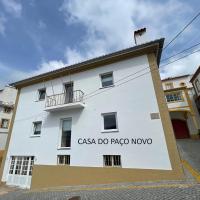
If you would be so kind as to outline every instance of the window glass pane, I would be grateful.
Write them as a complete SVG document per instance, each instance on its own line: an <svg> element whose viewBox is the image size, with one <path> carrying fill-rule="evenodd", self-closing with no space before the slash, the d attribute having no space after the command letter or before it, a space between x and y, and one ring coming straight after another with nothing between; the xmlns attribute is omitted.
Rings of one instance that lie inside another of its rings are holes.
<svg viewBox="0 0 200 200"><path fill-rule="evenodd" d="M2 128L8 128L9 122L9 120L7 119L2 119L1 129Z"/></svg>
<svg viewBox="0 0 200 200"><path fill-rule="evenodd" d="M34 135L37 135L41 133L41 130L42 122L34 122Z"/></svg>
<svg viewBox="0 0 200 200"><path fill-rule="evenodd" d="M44 100L45 99L46 89L40 89L39 92L39 100Z"/></svg>
<svg viewBox="0 0 200 200"><path fill-rule="evenodd" d="M104 128L105 130L110 129L116 129L117 128L116 123L116 115L114 114L107 114L109 115L104 115Z"/></svg>
<svg viewBox="0 0 200 200"><path fill-rule="evenodd" d="M71 120L63 120L62 123L62 134L61 143L61 147L70 147L71 145Z"/></svg>
<svg viewBox="0 0 200 200"><path fill-rule="evenodd" d="M109 74L101 75L102 83L102 87L106 87L107 86L113 85L113 77L112 73Z"/></svg>

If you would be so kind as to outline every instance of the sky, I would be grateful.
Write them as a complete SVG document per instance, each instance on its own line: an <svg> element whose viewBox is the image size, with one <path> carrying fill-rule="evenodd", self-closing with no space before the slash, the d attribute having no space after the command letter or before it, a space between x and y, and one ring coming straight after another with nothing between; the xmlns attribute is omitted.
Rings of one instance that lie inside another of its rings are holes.
<svg viewBox="0 0 200 200"><path fill-rule="evenodd" d="M199 11L200 5L197 0L183 1L185 0L89 0L27 0L0 0L0 88L5 85L25 78L56 69L85 60L133 46L135 45L133 35L134 31L146 26L148 39L152 40L164 37L166 45ZM177 39L167 49L163 51L162 59L167 58L180 51L200 42L200 16ZM161 62L160 72L162 78L194 73L200 64L200 51L185 58L166 66L161 66L166 63ZM200 47L198 46L189 52L197 51ZM166 62L173 61L172 58Z"/></svg>

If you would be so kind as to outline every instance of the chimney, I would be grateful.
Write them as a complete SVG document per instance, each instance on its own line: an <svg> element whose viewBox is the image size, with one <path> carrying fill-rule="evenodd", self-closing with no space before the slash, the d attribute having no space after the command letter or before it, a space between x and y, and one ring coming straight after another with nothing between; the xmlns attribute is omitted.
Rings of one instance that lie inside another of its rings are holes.
<svg viewBox="0 0 200 200"><path fill-rule="evenodd" d="M148 41L147 40L146 28L143 28L135 31L134 32L134 36L135 44L138 45L142 44Z"/></svg>

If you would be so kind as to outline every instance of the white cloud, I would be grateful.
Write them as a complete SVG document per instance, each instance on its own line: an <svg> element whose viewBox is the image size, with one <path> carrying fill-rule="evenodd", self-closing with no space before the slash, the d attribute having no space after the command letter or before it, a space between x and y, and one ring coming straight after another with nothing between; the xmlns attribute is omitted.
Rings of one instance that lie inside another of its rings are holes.
<svg viewBox="0 0 200 200"><path fill-rule="evenodd" d="M197 53L191 54L191 55L180 60L169 65L163 66L160 71L161 77L164 78L176 76L187 74L194 74L194 73L197 69L198 68L200 63L199 60L200 56L200 52L195 52ZM171 60L167 62L170 62L174 60L172 58ZM162 64L161 65L162 67Z"/></svg>
<svg viewBox="0 0 200 200"><path fill-rule="evenodd" d="M2 3L6 11L11 14L15 16L16 17L20 17L21 15L22 9L22 5L18 2L20 1L12 0L0 0Z"/></svg>
<svg viewBox="0 0 200 200"><path fill-rule="evenodd" d="M1 33L4 37L6 28L5 25L6 21L7 21L5 17L4 16L0 16L0 35Z"/></svg>
<svg viewBox="0 0 200 200"><path fill-rule="evenodd" d="M174 31L169 31L169 28L176 26L176 30L182 26L182 15L186 12L191 12L190 8L185 9L186 5L178 1L174 1L170 0L165 2L160 2L132 0L126 0L126 4L123 0L110 0L103 3L99 0L92 1L88 0L83 1L75 0L64 0L61 8L60 9L64 14L66 23L69 24L79 23L84 25L87 30L87 34L80 43L79 50L67 48L66 52L66 56L68 63L72 63L77 62L76 57L81 58L82 60L94 57L134 45L133 35L133 31L146 25L150 40L166 35L170 36ZM173 13L177 13L175 19Z"/></svg>
<svg viewBox="0 0 200 200"><path fill-rule="evenodd" d="M5 76L1 77L0 84L0 88L2 88L5 84L9 84L9 83L17 81L30 77L54 70L65 67L67 65L61 61L53 60L51 61L47 61L49 62L44 61L40 64L38 66L36 70L34 70L27 72L21 71L5 65L1 63L0 64L0 70L3 75Z"/></svg>

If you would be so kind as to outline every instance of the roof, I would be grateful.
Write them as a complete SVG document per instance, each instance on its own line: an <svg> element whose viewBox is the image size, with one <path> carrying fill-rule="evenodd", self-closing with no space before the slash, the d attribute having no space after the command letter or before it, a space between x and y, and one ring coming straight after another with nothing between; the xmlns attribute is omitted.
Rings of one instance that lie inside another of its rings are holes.
<svg viewBox="0 0 200 200"><path fill-rule="evenodd" d="M188 74L186 74L184 75L171 77L168 77L164 79L161 80L164 81L176 79L187 77L192 75Z"/></svg>
<svg viewBox="0 0 200 200"><path fill-rule="evenodd" d="M196 77L197 77L200 72L200 66L199 66L195 73L193 75L190 81L191 82L193 82Z"/></svg>
<svg viewBox="0 0 200 200"><path fill-rule="evenodd" d="M17 88L25 87L25 86L52 79L63 76L68 74L80 72L86 70L108 64L112 63L129 58L136 56L143 55L149 53L155 53L155 54L157 58L157 62L158 66L159 66L161 55L164 41L164 37L156 40L139 45L135 46L125 49L112 53L95 58L82 62L68 66L52 71L38 75L19 81L9 84Z"/></svg>

